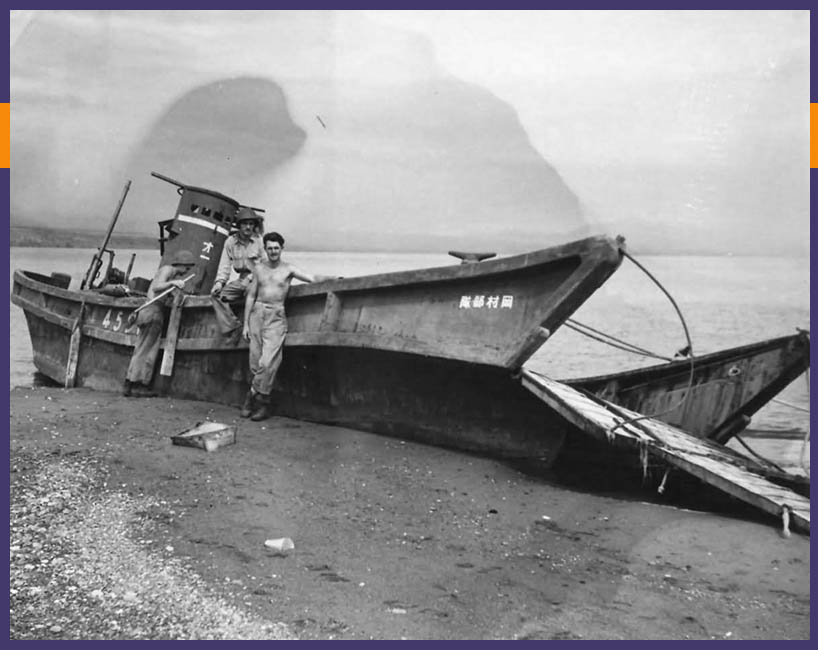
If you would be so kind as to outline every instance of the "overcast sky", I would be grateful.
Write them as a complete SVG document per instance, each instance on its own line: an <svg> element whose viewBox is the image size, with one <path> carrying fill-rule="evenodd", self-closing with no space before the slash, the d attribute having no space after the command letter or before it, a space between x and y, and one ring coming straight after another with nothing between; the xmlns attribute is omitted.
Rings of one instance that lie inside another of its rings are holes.
<svg viewBox="0 0 818 650"><path fill-rule="evenodd" d="M804 12L712 11L659 12L599 11L412 12L380 12L377 17L431 35L441 64L458 76L484 85L514 105L535 147L550 160L596 216L614 227L639 221L688 226L699 236L716 236L726 244L733 237L739 246L785 241L803 251L808 250L809 214L809 16Z"/></svg>
<svg viewBox="0 0 818 650"><path fill-rule="evenodd" d="M49 202L65 206L68 220L81 205L114 204L121 160L132 155L170 108L196 86L241 76L268 77L284 90L295 125L307 134L301 157L254 187L238 184L234 188L298 212L298 192L288 195L284 187L314 193L304 178L327 166L326 150L339 151L345 136L340 126L330 144L316 145L315 102L326 95L309 86L329 74L346 87L347 114L339 110L337 124L349 123L353 108L362 115L377 111L384 89L443 74L484 89L516 117L501 128L517 128L578 198L591 229L623 234L637 246L686 249L756 253L809 252L809 12L410 11L354 12L11 12L12 206L48 208L38 203L50 187ZM373 147L387 146L393 113ZM451 231L459 227L456 203L447 214ZM395 173L395 187L407 185L408 169ZM379 187L389 186L389 177L379 163ZM346 131L346 140L360 140L360 128ZM312 207L309 214L321 232L320 216ZM341 205L352 200L345 194L332 194ZM411 136L394 130L395 143ZM493 128L490 120L473 137Z"/></svg>

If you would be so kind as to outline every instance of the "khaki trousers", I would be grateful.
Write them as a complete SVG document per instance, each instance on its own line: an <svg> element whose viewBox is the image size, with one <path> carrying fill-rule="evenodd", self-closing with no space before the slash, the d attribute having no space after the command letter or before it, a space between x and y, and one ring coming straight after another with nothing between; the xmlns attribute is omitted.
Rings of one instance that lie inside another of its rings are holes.
<svg viewBox="0 0 818 650"><path fill-rule="evenodd" d="M255 302L249 320L249 352L250 368L252 375L252 388L256 393L267 396L271 393L275 377L282 360L283 346L287 330L287 323L283 305L272 305L265 303Z"/></svg>
<svg viewBox="0 0 818 650"><path fill-rule="evenodd" d="M249 280L241 279L228 281L222 288L218 295L210 297L219 329L222 334L228 334L237 329L241 328L243 320L238 320L230 305L244 301L249 285Z"/></svg>
<svg viewBox="0 0 818 650"><path fill-rule="evenodd" d="M141 310L137 315L136 323L139 328L139 332L126 375L127 380L149 385L151 381L159 349L165 313L165 308L159 303L154 303Z"/></svg>

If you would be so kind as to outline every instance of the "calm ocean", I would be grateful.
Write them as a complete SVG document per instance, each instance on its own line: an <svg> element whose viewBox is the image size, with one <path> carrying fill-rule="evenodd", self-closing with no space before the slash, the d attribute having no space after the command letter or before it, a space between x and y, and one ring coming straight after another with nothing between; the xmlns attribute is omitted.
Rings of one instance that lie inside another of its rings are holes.
<svg viewBox="0 0 818 650"><path fill-rule="evenodd" d="M696 355L793 333L796 328L810 329L809 258L646 256L637 259L659 280L676 301L687 323ZM646 275L626 258L621 268L574 314L573 319L661 355L670 356L686 344L684 330L669 300ZM526 364L533 369L555 378L587 376L651 365L656 361L630 354L591 340L567 328L561 328ZM341 275L345 277L452 264L455 260L445 254L402 254L287 251L285 257L310 273ZM82 277L95 251L88 249L14 248L10 248L10 267L48 274L57 271ZM10 304L10 387L32 385L35 370L25 319L20 309ZM750 429L804 435L809 429L809 413L774 401L755 415ZM803 448L801 439L760 440L748 437L748 444L773 459L788 465L798 464ZM117 251L116 266L126 268L132 252L136 254L132 275L151 278L160 259L156 250ZM804 409L810 408L806 377L801 376L779 395L780 400Z"/></svg>

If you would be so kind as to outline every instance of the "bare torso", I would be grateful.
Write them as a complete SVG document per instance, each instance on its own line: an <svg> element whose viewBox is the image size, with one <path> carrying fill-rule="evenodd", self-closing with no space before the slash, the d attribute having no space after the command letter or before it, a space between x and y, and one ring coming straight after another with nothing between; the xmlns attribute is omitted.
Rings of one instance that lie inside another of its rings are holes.
<svg viewBox="0 0 818 650"><path fill-rule="evenodd" d="M274 305L284 304L293 276L293 268L285 262L279 261L277 265L273 267L267 262L257 264L254 269L254 280L257 284L256 301Z"/></svg>
<svg viewBox="0 0 818 650"><path fill-rule="evenodd" d="M265 244L267 259L255 265L253 272L253 279L248 290L245 308L244 335L246 339L250 340L250 316L253 312L257 302L269 305L283 307L293 278L306 282L315 282L317 278L280 259L281 244L274 240Z"/></svg>

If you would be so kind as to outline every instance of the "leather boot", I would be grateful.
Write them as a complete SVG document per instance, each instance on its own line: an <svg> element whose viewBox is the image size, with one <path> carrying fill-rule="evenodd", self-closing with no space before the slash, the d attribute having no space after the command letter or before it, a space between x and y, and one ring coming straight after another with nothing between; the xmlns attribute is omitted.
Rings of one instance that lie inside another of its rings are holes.
<svg viewBox="0 0 818 650"><path fill-rule="evenodd" d="M256 396L252 390L248 390L248 391L241 409L240 415L243 419L251 416L256 408Z"/></svg>
<svg viewBox="0 0 818 650"><path fill-rule="evenodd" d="M272 415L270 403L270 395L257 394L256 399L256 403L258 407L252 414L250 418L253 421L262 421L267 419Z"/></svg>
<svg viewBox="0 0 818 650"><path fill-rule="evenodd" d="M131 381L126 379L125 382L124 380L122 395L126 397L131 397L132 395L132 385Z"/></svg>

